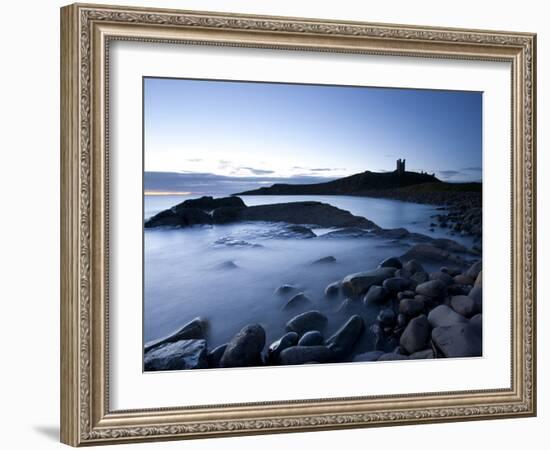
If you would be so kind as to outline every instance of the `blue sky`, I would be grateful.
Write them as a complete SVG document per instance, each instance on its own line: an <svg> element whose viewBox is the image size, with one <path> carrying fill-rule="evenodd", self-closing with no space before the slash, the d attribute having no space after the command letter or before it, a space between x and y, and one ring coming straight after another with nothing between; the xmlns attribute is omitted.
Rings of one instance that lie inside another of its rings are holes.
<svg viewBox="0 0 550 450"><path fill-rule="evenodd" d="M482 94L478 92L445 91L358 87L144 78L144 159L146 172L174 172L197 180L230 179L242 179L264 184L282 180L289 182L317 182L324 179L332 179L368 170L377 171L394 170L396 158L407 158L407 170L435 172L440 179L448 181L479 181L481 177L482 151Z"/></svg>

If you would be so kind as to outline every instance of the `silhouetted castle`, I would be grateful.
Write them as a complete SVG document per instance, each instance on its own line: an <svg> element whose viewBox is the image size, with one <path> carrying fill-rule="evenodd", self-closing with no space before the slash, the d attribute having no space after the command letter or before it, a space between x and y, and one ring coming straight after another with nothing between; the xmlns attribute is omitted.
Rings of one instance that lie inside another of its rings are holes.
<svg viewBox="0 0 550 450"><path fill-rule="evenodd" d="M405 164L406 160L404 159L398 159L396 162L396 172L400 175L404 174L405 172Z"/></svg>

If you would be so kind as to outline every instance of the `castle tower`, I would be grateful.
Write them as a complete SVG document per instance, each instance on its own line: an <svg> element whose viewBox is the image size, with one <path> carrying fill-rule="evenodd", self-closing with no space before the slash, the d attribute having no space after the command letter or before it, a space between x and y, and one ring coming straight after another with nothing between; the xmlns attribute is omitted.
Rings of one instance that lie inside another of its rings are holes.
<svg viewBox="0 0 550 450"><path fill-rule="evenodd" d="M405 171L405 159L398 159L396 162L396 172L400 175L404 173Z"/></svg>

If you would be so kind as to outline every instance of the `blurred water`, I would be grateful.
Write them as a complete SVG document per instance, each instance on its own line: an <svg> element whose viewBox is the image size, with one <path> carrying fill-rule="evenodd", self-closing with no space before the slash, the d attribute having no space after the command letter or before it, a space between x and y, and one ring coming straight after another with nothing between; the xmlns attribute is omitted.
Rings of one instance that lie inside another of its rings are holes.
<svg viewBox="0 0 550 450"><path fill-rule="evenodd" d="M144 239L144 342L165 336L198 315L209 321L208 345L210 349L226 342L247 323L260 323L266 328L268 343L284 334L284 324L296 314L280 310L287 299L274 295L275 288L283 284L297 285L314 303L314 307L329 316L327 335L342 325L352 313L336 313L343 299L325 299L323 293L325 286L351 273L375 268L386 257L399 255L405 252L408 244L402 241L398 243L378 238L332 239L315 238L307 239L281 237L286 228L284 224L254 222L180 229L146 229ZM321 196L248 196L243 198L247 205L307 200L323 201L368 218L386 228L404 227L410 230L425 233L435 207L388 200L359 197ZM148 217L189 197L146 196L144 214ZM374 321L379 309L358 306L355 312L363 316L368 325ZM359 346L365 351L372 349L374 336L366 332ZM337 263L310 265L314 260L330 255L336 257ZM228 260L236 264L237 268L222 267ZM328 230L313 230L320 235Z"/></svg>

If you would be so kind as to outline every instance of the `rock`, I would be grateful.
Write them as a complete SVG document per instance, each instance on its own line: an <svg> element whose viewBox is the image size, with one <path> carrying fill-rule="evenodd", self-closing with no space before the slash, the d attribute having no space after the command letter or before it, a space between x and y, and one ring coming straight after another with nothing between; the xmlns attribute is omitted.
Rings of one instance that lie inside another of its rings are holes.
<svg viewBox="0 0 550 450"><path fill-rule="evenodd" d="M199 317L197 317L187 323L180 329L167 337L156 340L145 344L144 349L145 353L164 344L175 342L180 340L201 339L205 339L207 325L206 321Z"/></svg>
<svg viewBox="0 0 550 450"><path fill-rule="evenodd" d="M422 350L414 353L409 356L409 359L434 359L435 357L434 353L432 349L425 349L427 350Z"/></svg>
<svg viewBox="0 0 550 450"><path fill-rule="evenodd" d="M410 354L417 352L426 348L430 339L431 327L429 322L425 315L420 315L420 316L413 318L408 324L400 338L400 345Z"/></svg>
<svg viewBox="0 0 550 450"><path fill-rule="evenodd" d="M268 347L267 356L268 362L273 363L278 362L279 354L284 350L290 347L297 345L299 337L297 333L293 332L288 332L281 337L281 338L274 342Z"/></svg>
<svg viewBox="0 0 550 450"><path fill-rule="evenodd" d="M305 312L296 316L286 323L286 327L288 331L293 331L301 335L307 331L316 330L321 332L326 327L328 320L326 316L316 310Z"/></svg>
<svg viewBox="0 0 550 450"><path fill-rule="evenodd" d="M480 273L482 269L482 261L480 260L470 266L470 267L466 272L465 274L473 280L477 278Z"/></svg>
<svg viewBox="0 0 550 450"><path fill-rule="evenodd" d="M467 275L461 274L454 276L454 281L456 284L465 285L472 285L474 282L474 280Z"/></svg>
<svg viewBox="0 0 550 450"><path fill-rule="evenodd" d="M392 309L388 308L381 310L377 317L378 322L379 322L384 326L390 326L394 324L396 319L396 317L395 313Z"/></svg>
<svg viewBox="0 0 550 450"><path fill-rule="evenodd" d="M399 306L399 312L409 317L415 317L424 312L425 306L424 302L422 300L414 299L407 298L400 301Z"/></svg>
<svg viewBox="0 0 550 450"><path fill-rule="evenodd" d="M435 239L431 241L431 245L437 248L448 251L452 252L467 253L471 253L469 249L453 240L449 239L442 238L440 239Z"/></svg>
<svg viewBox="0 0 550 450"><path fill-rule="evenodd" d="M412 259L408 261L403 265L403 268L409 272L414 275L418 272L425 272L425 271L421 263L416 260Z"/></svg>
<svg viewBox="0 0 550 450"><path fill-rule="evenodd" d="M331 283L326 287L324 292L326 297L336 297L340 293L340 289L341 285L339 281Z"/></svg>
<svg viewBox="0 0 550 450"><path fill-rule="evenodd" d="M482 314L480 313L481 314L477 314L471 318L469 322L471 326L473 326L475 331L479 333L481 336L482 330Z"/></svg>
<svg viewBox="0 0 550 450"><path fill-rule="evenodd" d="M455 276L460 274L461 272L461 270L459 268L455 267L450 267L444 266L440 268L441 273L442 272L448 274L452 277L456 277Z"/></svg>
<svg viewBox="0 0 550 450"><path fill-rule="evenodd" d="M418 285L424 283L429 280L429 276L426 272L422 271L419 271L410 276L411 281L412 281Z"/></svg>
<svg viewBox="0 0 550 450"><path fill-rule="evenodd" d="M465 317L470 317L479 312L478 307L474 299L468 296L464 295L460 295L456 296L453 296L451 300L451 306L453 310Z"/></svg>
<svg viewBox="0 0 550 450"><path fill-rule="evenodd" d="M289 225L282 229L276 234L277 238L295 238L308 239L316 237L315 233L309 228L301 225Z"/></svg>
<svg viewBox="0 0 550 450"><path fill-rule="evenodd" d="M397 269L394 276L397 277L411 279L409 278L413 275L410 272L405 269Z"/></svg>
<svg viewBox="0 0 550 450"><path fill-rule="evenodd" d="M429 278L431 280L440 280L448 286L454 283L454 280L452 276L447 273L443 272L439 271L441 272L436 272L430 273Z"/></svg>
<svg viewBox="0 0 550 450"><path fill-rule="evenodd" d="M359 354L354 357L353 362L371 362L376 361L385 353L381 351L371 351L365 353Z"/></svg>
<svg viewBox="0 0 550 450"><path fill-rule="evenodd" d="M220 367L243 367L261 365L262 362L261 353L265 345L266 336L263 327L258 324L252 324L244 327L235 335L229 343L220 361Z"/></svg>
<svg viewBox="0 0 550 450"><path fill-rule="evenodd" d="M289 299L287 303L282 307L282 310L289 310L309 307L311 305L311 301L306 295L302 293L298 293Z"/></svg>
<svg viewBox="0 0 550 450"><path fill-rule="evenodd" d="M337 307L337 312L341 313L352 314L358 311L359 307L359 302L357 299L347 298L342 301L342 302L338 308Z"/></svg>
<svg viewBox="0 0 550 450"><path fill-rule="evenodd" d="M449 296L466 295L470 292L472 286L460 284L453 284L447 287L447 293Z"/></svg>
<svg viewBox="0 0 550 450"><path fill-rule="evenodd" d="M402 264L400 260L396 257L391 257L386 259L379 264L379 267L389 267L397 269L401 269L402 268Z"/></svg>
<svg viewBox="0 0 550 450"><path fill-rule="evenodd" d="M299 340L297 346L315 346L324 344L324 339L322 334L318 331L314 330L315 331L310 331L305 333Z"/></svg>
<svg viewBox="0 0 550 450"><path fill-rule="evenodd" d="M355 227L346 227L346 228L329 232L319 237L323 239L344 238L344 239L351 238L365 238L372 237L372 234L368 231L364 229Z"/></svg>
<svg viewBox="0 0 550 450"><path fill-rule="evenodd" d="M350 354L355 344L364 330L364 323L362 318L358 315L354 315L335 333L326 341L327 347L332 351L335 358L343 358Z"/></svg>
<svg viewBox="0 0 550 450"><path fill-rule="evenodd" d="M314 362L319 363L331 362L333 356L331 350L325 346L293 346L282 351L279 357L280 363L284 365L290 365L310 363Z"/></svg>
<svg viewBox="0 0 550 450"><path fill-rule="evenodd" d="M204 196L197 199L193 199L187 200L177 205L173 208L177 211L181 209L196 208L205 211L212 211L217 208L222 207L246 207L246 206L242 199L238 197L234 196L214 199L213 197L209 196Z"/></svg>
<svg viewBox="0 0 550 450"><path fill-rule="evenodd" d="M408 318L405 314L401 313L397 315L397 326L400 328L404 328L407 324L409 319Z"/></svg>
<svg viewBox="0 0 550 450"><path fill-rule="evenodd" d="M159 213L145 221L144 226L146 228L152 228L162 226L171 226L184 227L196 225L212 224L212 217L207 213L199 209L193 208L183 208L177 211L170 209L166 210Z"/></svg>
<svg viewBox="0 0 550 450"><path fill-rule="evenodd" d="M474 286L475 287L481 287L482 285L482 271L480 271L475 281Z"/></svg>
<svg viewBox="0 0 550 450"><path fill-rule="evenodd" d="M480 286L474 286L470 291L468 295L474 301L475 307L476 312L481 312L482 310L482 287Z"/></svg>
<svg viewBox="0 0 550 450"><path fill-rule="evenodd" d="M394 276L395 269L390 267L382 267L374 270L352 274L345 277L342 282L342 287L345 295L350 296L359 296L365 294L372 285L381 285L386 279Z"/></svg>
<svg viewBox="0 0 550 450"><path fill-rule="evenodd" d="M417 294L422 295L433 298L444 297L446 290L446 284L439 280L432 280L418 285L415 290Z"/></svg>
<svg viewBox="0 0 550 450"><path fill-rule="evenodd" d="M276 295L281 295L281 296L290 294L295 292L298 291L298 288L294 286L288 284L284 284L276 289L275 292Z"/></svg>
<svg viewBox="0 0 550 450"><path fill-rule="evenodd" d="M363 301L365 305L376 304L381 304L386 302L389 292L385 287L379 286L371 286L365 296Z"/></svg>
<svg viewBox="0 0 550 450"><path fill-rule="evenodd" d="M405 290L409 287L411 283L409 279L397 277L392 277L387 279L383 283L383 287L387 289L389 292L394 293Z"/></svg>
<svg viewBox="0 0 550 450"><path fill-rule="evenodd" d="M444 262L448 261L450 255L448 251L441 249L430 244L425 243L421 243L415 245L411 248L403 255L402 254L401 259L405 260L410 259L414 259L427 261Z"/></svg>
<svg viewBox="0 0 550 450"><path fill-rule="evenodd" d="M379 357L378 361L387 361L402 360L406 360L410 358L408 356L397 353L385 353Z"/></svg>
<svg viewBox="0 0 550 450"><path fill-rule="evenodd" d="M456 357L473 357L482 355L482 341L481 336L476 327L467 323L459 323L454 325L437 327L432 330L432 341L445 357L451 358Z"/></svg>
<svg viewBox="0 0 550 450"><path fill-rule="evenodd" d="M311 263L314 264L327 264L334 263L336 262L336 258L333 256L328 256L321 258Z"/></svg>
<svg viewBox="0 0 550 450"><path fill-rule="evenodd" d="M215 348L211 351L209 352L207 356L208 362L208 367L213 368L219 367L219 362L228 344L226 343Z"/></svg>
<svg viewBox="0 0 550 450"><path fill-rule="evenodd" d="M406 290L406 291L399 292L397 295L397 299L400 300L407 298L414 298L415 296L415 292L410 290Z"/></svg>
<svg viewBox="0 0 550 450"><path fill-rule="evenodd" d="M212 222L215 224L225 224L235 222L240 220L241 212L246 208L242 207L217 207L212 213Z"/></svg>
<svg viewBox="0 0 550 450"><path fill-rule="evenodd" d="M147 352L144 356L144 367L146 371L182 370L185 369L203 369L208 367L207 350L206 340L202 339L184 339L176 342L166 343Z"/></svg>
<svg viewBox="0 0 550 450"><path fill-rule="evenodd" d="M224 261L216 266L215 268L218 270L230 270L239 268L239 266L232 261Z"/></svg>
<svg viewBox="0 0 550 450"><path fill-rule="evenodd" d="M453 325L455 324L466 323L467 319L463 316L459 314L452 309L446 305L439 305L429 312L428 319L433 328Z"/></svg>
<svg viewBox="0 0 550 450"><path fill-rule="evenodd" d="M410 233L407 229L403 228L396 228L394 229L378 229L374 231L374 233L381 237L389 239L402 239L408 237Z"/></svg>

